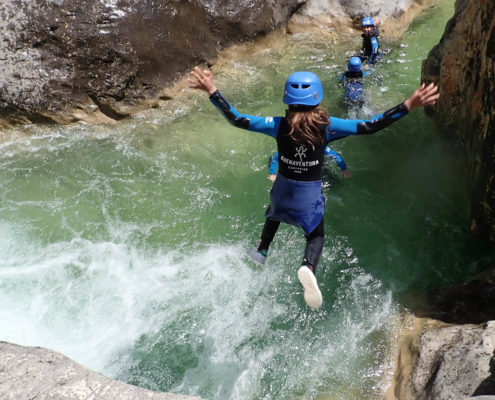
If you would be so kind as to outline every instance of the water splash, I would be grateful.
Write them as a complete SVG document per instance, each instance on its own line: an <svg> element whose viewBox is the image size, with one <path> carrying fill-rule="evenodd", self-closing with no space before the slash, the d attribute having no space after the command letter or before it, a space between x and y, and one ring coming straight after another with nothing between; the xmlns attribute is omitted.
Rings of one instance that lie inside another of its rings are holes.
<svg viewBox="0 0 495 400"><path fill-rule="evenodd" d="M265 177L267 159L275 145L271 138L237 131L224 122L204 97L195 93L163 110L140 114L113 127L26 127L0 142L0 339L54 348L101 373L152 389L197 395L210 399L319 399L380 398L391 376L390 345L401 309L396 299L397 291L416 285L441 283L466 274L466 252L459 206L465 204L458 184L454 184L442 168L445 155L430 134L431 126L423 116L402 123L386 134L337 142L354 176L345 182L328 173L325 249L317 272L325 303L321 311L313 312L305 306L296 273L305 242L302 233L284 225L278 233L265 267L256 266L244 257L244 250L259 238L270 185ZM347 111L339 107L342 89L336 84L351 44L336 45L305 36L275 49L264 49L220 72L216 83L240 110L259 115L282 115L281 90L287 72L297 67L320 72L326 92L325 100L334 115L345 116ZM400 56L412 61L408 71L395 61L379 65L380 78L370 82L370 99L380 112L402 100L415 84L425 41L417 39Z"/></svg>

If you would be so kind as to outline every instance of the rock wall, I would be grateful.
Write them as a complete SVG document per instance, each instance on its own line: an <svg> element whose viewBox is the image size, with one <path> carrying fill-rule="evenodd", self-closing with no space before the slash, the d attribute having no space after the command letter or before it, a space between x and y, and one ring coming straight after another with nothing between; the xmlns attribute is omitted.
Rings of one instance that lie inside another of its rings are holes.
<svg viewBox="0 0 495 400"><path fill-rule="evenodd" d="M454 139L467 159L468 167L467 171L472 203L471 210L472 219L471 226L472 231L495 242L495 17L495 2L486 0L457 0L455 6L455 14L446 26L445 32L439 44L432 49L423 64L422 79L439 83L441 98L431 113L439 125L443 135Z"/></svg>
<svg viewBox="0 0 495 400"><path fill-rule="evenodd" d="M98 374L85 368L59 353L38 347L26 347L0 341L0 399L25 400L31 399L44 400L110 400L114 399L125 400L147 399L152 400L202 400L198 397L187 396L176 394L155 392L119 382Z"/></svg>
<svg viewBox="0 0 495 400"><path fill-rule="evenodd" d="M155 105L162 89L173 83L175 79L197 63L211 63L222 47L264 34L287 22L293 12L302 4L304 0L192 0L188 1L170 0L86 0L82 2L75 0L5 0L0 3L0 28L2 35L0 42L0 116L18 120L68 122L82 120L93 122L105 122L121 118L137 111L141 108Z"/></svg>
<svg viewBox="0 0 495 400"><path fill-rule="evenodd" d="M414 313L414 324L408 324L400 348L393 384L388 391L385 400L414 400L421 399L430 400L464 399L470 396L491 396L486 399L495 400L495 307L495 267L483 272L471 281L447 288L443 288L427 293L420 302L416 299L414 304L410 304Z"/></svg>
<svg viewBox="0 0 495 400"><path fill-rule="evenodd" d="M414 329L403 341L395 374L394 383L385 396L385 400L456 400L465 399L471 396L484 396L488 399L495 400L495 321L477 325L450 325L439 321L428 319L416 319Z"/></svg>
<svg viewBox="0 0 495 400"><path fill-rule="evenodd" d="M483 0L456 0L455 13L446 26L444 34L438 45L433 48L423 63L422 80L437 82L440 90L440 101L429 112L436 122L443 136L453 141L467 161L468 169L466 173L470 187L472 223L471 228L473 232L491 241L495 241L495 29L495 2ZM472 281L428 293L420 304L415 304L414 312L416 317L414 330L405 335L400 351L393 383L386 396L386 400L447 399L464 399L470 397L495 400L495 269L486 271Z"/></svg>

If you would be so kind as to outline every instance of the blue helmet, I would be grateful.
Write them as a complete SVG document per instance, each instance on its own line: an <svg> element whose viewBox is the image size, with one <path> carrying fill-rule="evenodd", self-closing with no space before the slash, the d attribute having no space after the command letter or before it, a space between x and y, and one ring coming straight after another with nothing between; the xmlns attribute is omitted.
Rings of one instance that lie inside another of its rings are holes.
<svg viewBox="0 0 495 400"><path fill-rule="evenodd" d="M354 56L355 57L351 57L348 64L348 70L352 72L357 72L361 71L362 62L361 61L360 57Z"/></svg>
<svg viewBox="0 0 495 400"><path fill-rule="evenodd" d="M296 72L289 76L285 84L283 102L288 105L292 105L315 106L319 104L323 98L323 91L321 82L317 75L311 72L302 71Z"/></svg>
<svg viewBox="0 0 495 400"><path fill-rule="evenodd" d="M366 17L362 19L361 27L368 26L374 26L374 23L373 18L369 17Z"/></svg>

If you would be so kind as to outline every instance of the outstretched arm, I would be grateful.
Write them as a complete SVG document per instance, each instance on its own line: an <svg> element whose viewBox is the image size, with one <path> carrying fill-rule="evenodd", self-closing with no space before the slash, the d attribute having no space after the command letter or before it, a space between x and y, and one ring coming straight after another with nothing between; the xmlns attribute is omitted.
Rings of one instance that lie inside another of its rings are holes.
<svg viewBox="0 0 495 400"><path fill-rule="evenodd" d="M352 174L348 171L347 166L341 155L327 146L325 148L324 154L335 161L339 167L344 178L350 178Z"/></svg>
<svg viewBox="0 0 495 400"><path fill-rule="evenodd" d="M404 103L408 110L410 111L416 108L421 107L434 106L439 97L438 88L434 83L430 83L427 87L424 82Z"/></svg>
<svg viewBox="0 0 495 400"><path fill-rule="evenodd" d="M211 96L217 89L214 83L212 73L208 70L201 70L197 65L190 73L190 77L188 80L191 88L198 89L206 91Z"/></svg>
<svg viewBox="0 0 495 400"><path fill-rule="evenodd" d="M277 136L281 118L279 117L262 117L239 113L225 98L215 86L212 73L208 70L202 70L196 66L190 73L189 83L191 88L202 90L207 92L211 101L224 116L231 125L251 131L262 133L273 137Z"/></svg>
<svg viewBox="0 0 495 400"><path fill-rule="evenodd" d="M433 106L439 98L438 87L432 83L427 86L423 84L404 102L391 109L371 120L349 120L331 117L329 126L327 129L327 140L330 141L342 138L350 135L371 134L383 129L404 116L410 111L419 107Z"/></svg>

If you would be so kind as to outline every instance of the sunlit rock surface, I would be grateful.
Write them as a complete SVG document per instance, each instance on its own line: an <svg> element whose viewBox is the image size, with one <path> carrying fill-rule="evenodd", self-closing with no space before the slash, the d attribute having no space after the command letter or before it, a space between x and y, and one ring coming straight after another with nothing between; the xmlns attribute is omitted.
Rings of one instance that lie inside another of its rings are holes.
<svg viewBox="0 0 495 400"><path fill-rule="evenodd" d="M406 400L429 399L442 400L465 399L471 396L486 396L486 399L495 400L495 321L491 321L485 324L475 325L449 325L439 321L424 319L416 319L415 328L404 340L401 347L393 385L384 399L389 400L395 399Z"/></svg>
<svg viewBox="0 0 495 400"><path fill-rule="evenodd" d="M85 400L89 399L98 400L146 400L202 400L198 397L187 396L176 394L160 393L140 388L110 379L87 369L59 353L39 347L26 347L0 341L0 399L26 400L30 399L45 400L51 399L64 400Z"/></svg>
<svg viewBox="0 0 495 400"><path fill-rule="evenodd" d="M495 2L482 0L457 0L454 16L448 23L440 43L432 49L423 65L423 79L439 82L441 98L431 113L441 126L441 130L446 137L452 137L460 145L468 163L468 180L470 187L472 204L471 209L472 218L471 230L495 242L495 22Z"/></svg>
<svg viewBox="0 0 495 400"><path fill-rule="evenodd" d="M264 34L286 22L303 0L195 0L191 1L159 0L136 1L132 0L50 0L24 1L6 0L0 3L0 27L3 36L0 42L0 116L10 116L18 120L70 122L82 119L91 122L105 122L121 118L135 112L140 108L154 106L160 96L160 91L195 64L212 62L220 49L228 45Z"/></svg>

